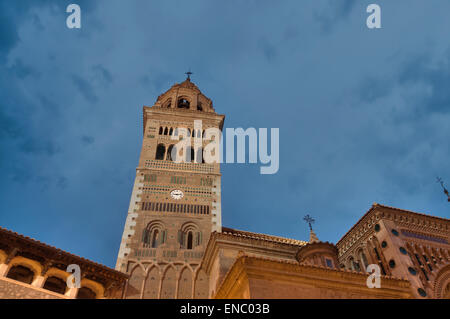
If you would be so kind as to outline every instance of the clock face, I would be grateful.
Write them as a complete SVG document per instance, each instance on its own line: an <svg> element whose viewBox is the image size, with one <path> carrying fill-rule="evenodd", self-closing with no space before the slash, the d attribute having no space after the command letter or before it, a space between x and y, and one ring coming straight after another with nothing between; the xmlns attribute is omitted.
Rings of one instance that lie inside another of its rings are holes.
<svg viewBox="0 0 450 319"><path fill-rule="evenodd" d="M177 200L181 199L184 195L182 191L180 190L172 190L170 194L172 198Z"/></svg>

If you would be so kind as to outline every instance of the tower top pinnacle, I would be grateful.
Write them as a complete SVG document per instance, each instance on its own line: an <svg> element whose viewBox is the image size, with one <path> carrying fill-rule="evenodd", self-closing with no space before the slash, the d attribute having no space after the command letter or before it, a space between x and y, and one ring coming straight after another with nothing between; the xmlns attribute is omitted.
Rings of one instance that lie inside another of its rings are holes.
<svg viewBox="0 0 450 319"><path fill-rule="evenodd" d="M308 214L302 219L304 220L308 223L310 230L310 238L309 243L312 243L319 242L319 241L316 234L314 232L312 228L312 224L316 221Z"/></svg>
<svg viewBox="0 0 450 319"><path fill-rule="evenodd" d="M187 77L186 80L190 81L190 76L194 73L189 70L190 71L184 73L188 76Z"/></svg>

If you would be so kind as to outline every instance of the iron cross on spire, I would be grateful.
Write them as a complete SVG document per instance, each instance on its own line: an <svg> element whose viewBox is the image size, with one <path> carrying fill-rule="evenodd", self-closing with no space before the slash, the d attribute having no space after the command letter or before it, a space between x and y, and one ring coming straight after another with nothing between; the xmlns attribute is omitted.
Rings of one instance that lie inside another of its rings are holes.
<svg viewBox="0 0 450 319"><path fill-rule="evenodd" d="M437 177L437 182L440 183L442 187L444 192L447 196L448 198L449 203L450 201L450 195L448 190L446 189L442 180L440 177Z"/></svg>
<svg viewBox="0 0 450 319"><path fill-rule="evenodd" d="M189 70L190 71L184 73L187 75L187 80L190 80L190 77L193 73Z"/></svg>
<svg viewBox="0 0 450 319"><path fill-rule="evenodd" d="M304 215L303 221L304 219L308 224L311 231L312 231L312 225L315 221L308 213L305 217Z"/></svg>

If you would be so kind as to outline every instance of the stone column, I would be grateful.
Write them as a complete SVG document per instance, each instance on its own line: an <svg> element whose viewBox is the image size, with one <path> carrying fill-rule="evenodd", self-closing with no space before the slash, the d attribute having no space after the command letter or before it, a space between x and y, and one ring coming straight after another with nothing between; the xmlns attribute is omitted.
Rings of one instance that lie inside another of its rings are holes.
<svg viewBox="0 0 450 319"><path fill-rule="evenodd" d="M73 288L68 288L65 294L65 296L69 297L70 298L75 299L77 295L79 289L75 287Z"/></svg>
<svg viewBox="0 0 450 319"><path fill-rule="evenodd" d="M1 264L0 265L0 277L4 277L6 274L7 268L8 270L8 265L3 263Z"/></svg>
<svg viewBox="0 0 450 319"><path fill-rule="evenodd" d="M42 277L44 276L38 275L33 281L31 285L34 286L38 288L42 288L44 284L44 279L46 278Z"/></svg>

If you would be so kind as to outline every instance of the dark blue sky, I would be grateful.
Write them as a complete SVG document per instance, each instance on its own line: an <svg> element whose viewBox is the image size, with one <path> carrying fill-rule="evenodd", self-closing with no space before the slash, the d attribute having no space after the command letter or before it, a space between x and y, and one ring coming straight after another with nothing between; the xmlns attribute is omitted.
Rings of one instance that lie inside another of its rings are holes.
<svg viewBox="0 0 450 319"><path fill-rule="evenodd" d="M450 185L450 18L450 3L446 1L343 1L241 1L122 1L0 0L0 225L109 266L114 266L126 216L142 140L142 105L152 105L157 97L174 83L183 81L185 71L190 67L194 73L193 80L213 102L217 112L226 115L225 127L280 127L280 169L276 175L259 175L259 165L227 164L222 167L223 224L229 227L301 239L308 239L308 227L301 219L307 212L316 218L315 230L320 239L336 242L375 202L448 218L450 206L435 179L439 175ZM366 26L366 6L374 2L382 7L382 30L369 30ZM78 3L82 9L82 29L67 29L65 8L70 3Z"/></svg>

